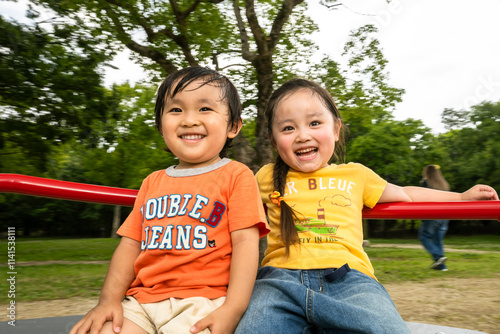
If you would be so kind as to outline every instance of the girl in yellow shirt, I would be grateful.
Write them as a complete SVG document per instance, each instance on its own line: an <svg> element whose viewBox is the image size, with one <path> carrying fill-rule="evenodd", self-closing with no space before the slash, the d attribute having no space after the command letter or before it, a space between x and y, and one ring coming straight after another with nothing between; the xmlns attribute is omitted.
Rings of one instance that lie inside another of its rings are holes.
<svg viewBox="0 0 500 334"><path fill-rule="evenodd" d="M330 159L340 157L344 144L342 119L331 95L324 89L313 82L301 79L294 79L284 84L273 93L266 108L269 137L278 154L276 163L264 166L256 175L262 199L267 209L271 231L268 238L268 247L254 289L249 306L235 333L385 333L409 333L407 326L398 313L388 293L375 278L372 265L362 247L362 206L372 207L381 202L487 200L499 200L494 188L478 184L462 194L419 187L401 187L388 183L368 168L359 164L330 164Z"/></svg>

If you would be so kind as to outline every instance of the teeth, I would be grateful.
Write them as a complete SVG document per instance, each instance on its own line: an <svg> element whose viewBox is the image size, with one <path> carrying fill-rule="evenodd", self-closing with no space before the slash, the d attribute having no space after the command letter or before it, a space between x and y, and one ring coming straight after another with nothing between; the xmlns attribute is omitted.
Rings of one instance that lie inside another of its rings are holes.
<svg viewBox="0 0 500 334"><path fill-rule="evenodd" d="M193 134L189 135L184 135L180 137L183 139L190 140L194 140L203 138L203 136L201 135L196 135Z"/></svg>
<svg viewBox="0 0 500 334"><path fill-rule="evenodd" d="M311 152L316 151L316 148L306 148L308 149L304 149L296 151L297 154L303 154Z"/></svg>

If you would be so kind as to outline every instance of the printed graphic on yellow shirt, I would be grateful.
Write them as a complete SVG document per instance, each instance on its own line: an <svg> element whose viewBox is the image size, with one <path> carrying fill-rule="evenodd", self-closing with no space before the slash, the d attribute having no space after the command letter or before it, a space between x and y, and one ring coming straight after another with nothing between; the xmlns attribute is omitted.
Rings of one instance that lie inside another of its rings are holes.
<svg viewBox="0 0 500 334"><path fill-rule="evenodd" d="M327 214L329 210L337 210L341 207L351 206L351 200L341 195L335 195L326 197L319 201L317 211L317 217L306 217L302 220L296 221L295 224L298 232L305 232L309 231L326 236L335 236L341 239L340 237L336 236L339 226L338 224L328 223Z"/></svg>

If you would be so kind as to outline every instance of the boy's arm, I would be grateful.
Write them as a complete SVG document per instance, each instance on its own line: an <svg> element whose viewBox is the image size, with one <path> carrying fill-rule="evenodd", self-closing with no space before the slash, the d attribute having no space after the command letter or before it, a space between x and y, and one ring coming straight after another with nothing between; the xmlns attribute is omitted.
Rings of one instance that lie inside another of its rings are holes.
<svg viewBox="0 0 500 334"><path fill-rule="evenodd" d="M70 333L71 334L92 332L90 333L98 333L103 325L107 321L113 321L113 328L116 333L120 332L121 327L123 323L123 311L121 302L132 282L135 276L134 267L134 263L141 250L139 242L129 238L123 237L120 242L112 257L104 283L100 296L98 305L86 314L72 329Z"/></svg>
<svg viewBox="0 0 500 334"><path fill-rule="evenodd" d="M485 185L476 185L462 193L436 190L427 188L410 186L402 187L389 183L388 183L378 203L395 202L438 202L474 200L498 200L499 198L497 193L492 187Z"/></svg>
<svg viewBox="0 0 500 334"><path fill-rule="evenodd" d="M259 251L259 231L257 225L252 227L231 232L232 250L229 284L226 299L223 305L214 311L209 315L195 324L190 331L193 333L197 333L208 327L213 334L228 333L233 333L236 328L248 305L255 281L258 267Z"/></svg>

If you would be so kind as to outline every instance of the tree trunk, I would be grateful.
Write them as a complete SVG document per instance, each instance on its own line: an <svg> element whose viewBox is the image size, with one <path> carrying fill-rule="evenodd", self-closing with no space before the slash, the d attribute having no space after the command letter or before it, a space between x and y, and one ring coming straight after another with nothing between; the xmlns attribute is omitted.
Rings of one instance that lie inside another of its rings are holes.
<svg viewBox="0 0 500 334"><path fill-rule="evenodd" d="M251 168L253 159L255 158L255 152L252 147L250 141L245 137L243 133L240 132L233 140L231 144L231 157L240 162Z"/></svg>
<svg viewBox="0 0 500 334"><path fill-rule="evenodd" d="M266 57L261 55L255 65L257 70L258 92L258 99L256 105L257 109L256 124L256 156L253 162L252 170L256 171L265 164L268 163L273 162L274 158L273 149L268 137L267 120L265 114L264 114L267 103L273 91L273 79L274 75L272 67L272 55L270 54Z"/></svg>
<svg viewBox="0 0 500 334"><path fill-rule="evenodd" d="M110 238L117 239L118 237L118 235L116 233L119 227L120 227L121 217L121 206L115 206L114 209L113 221L112 226Z"/></svg>

